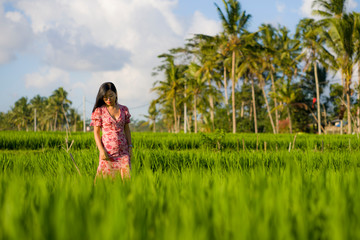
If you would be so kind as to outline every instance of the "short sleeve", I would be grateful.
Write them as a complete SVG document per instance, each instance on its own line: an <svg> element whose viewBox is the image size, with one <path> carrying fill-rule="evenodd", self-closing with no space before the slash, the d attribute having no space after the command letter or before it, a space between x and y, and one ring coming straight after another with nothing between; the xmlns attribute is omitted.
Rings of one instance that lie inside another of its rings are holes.
<svg viewBox="0 0 360 240"><path fill-rule="evenodd" d="M92 113L91 117L91 121L90 126L96 126L101 127L102 125L102 121L101 114L102 112L100 107L98 107L98 109L97 107L93 113Z"/></svg>
<svg viewBox="0 0 360 240"><path fill-rule="evenodd" d="M129 112L128 108L125 106L124 105L125 117L125 124L126 124L130 123L130 119L131 115Z"/></svg>

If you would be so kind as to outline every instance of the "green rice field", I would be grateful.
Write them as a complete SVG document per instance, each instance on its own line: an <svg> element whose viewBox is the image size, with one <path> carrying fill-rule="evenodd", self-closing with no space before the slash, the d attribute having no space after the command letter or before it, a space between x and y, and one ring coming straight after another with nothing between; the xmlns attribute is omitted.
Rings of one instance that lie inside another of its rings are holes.
<svg viewBox="0 0 360 240"><path fill-rule="evenodd" d="M294 135L250 134L227 134L221 133L199 134L132 133L134 148L132 162L131 180L126 181L105 179L94 182L98 159L98 153L92 133L71 133L69 141L75 140L69 152L65 152L65 133L29 132L0 132L0 239L189 239L204 240L217 239L360 239L360 138L356 135L329 135L319 136L303 134ZM79 176L69 154L73 155L81 173Z"/></svg>

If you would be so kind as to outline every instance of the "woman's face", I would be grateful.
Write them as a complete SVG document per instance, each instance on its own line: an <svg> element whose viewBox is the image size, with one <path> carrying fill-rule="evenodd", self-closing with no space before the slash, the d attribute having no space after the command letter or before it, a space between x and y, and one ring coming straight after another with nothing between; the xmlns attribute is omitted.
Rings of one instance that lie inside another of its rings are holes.
<svg viewBox="0 0 360 240"><path fill-rule="evenodd" d="M108 106L114 106L116 102L116 96L115 92L111 91L113 90L108 90L104 96L103 101L104 99L105 104Z"/></svg>

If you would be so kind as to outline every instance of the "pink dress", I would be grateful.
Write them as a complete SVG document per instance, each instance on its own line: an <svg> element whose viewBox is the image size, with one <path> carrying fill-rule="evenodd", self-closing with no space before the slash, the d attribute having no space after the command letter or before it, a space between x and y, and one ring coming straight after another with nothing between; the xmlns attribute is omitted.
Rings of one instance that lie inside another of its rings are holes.
<svg viewBox="0 0 360 240"><path fill-rule="evenodd" d="M118 104L120 111L120 115L118 119L114 119L110 114L107 109L105 105L101 107L96 108L91 117L91 122L90 126L98 126L102 128L102 143L109 157L109 160L103 160L99 158L99 165L97 169L97 175L108 176L114 177L119 173L123 179L125 177L130 178L130 171L131 167L130 158L127 140L125 135L124 128L125 124L130 123L130 116L131 116L127 107L122 105Z"/></svg>

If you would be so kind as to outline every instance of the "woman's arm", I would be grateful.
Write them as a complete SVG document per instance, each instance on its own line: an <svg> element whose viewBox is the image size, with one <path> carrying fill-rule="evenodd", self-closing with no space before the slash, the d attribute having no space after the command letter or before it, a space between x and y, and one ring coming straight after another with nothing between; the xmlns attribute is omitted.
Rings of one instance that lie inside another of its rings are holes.
<svg viewBox="0 0 360 240"><path fill-rule="evenodd" d="M131 157L132 154L132 146L131 133L130 129L129 124L125 124L124 130L128 145L129 147L129 151Z"/></svg>
<svg viewBox="0 0 360 240"><path fill-rule="evenodd" d="M107 160L108 158L107 152L105 150L101 140L101 136L100 131L101 127L97 126L94 126L94 136L97 147L99 150L100 154L100 158L104 160Z"/></svg>

